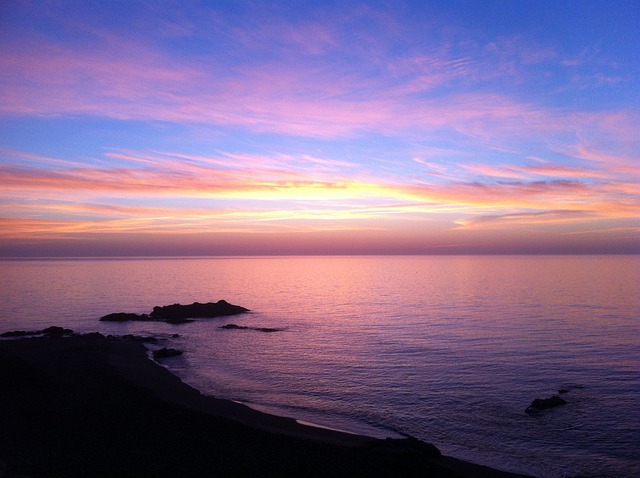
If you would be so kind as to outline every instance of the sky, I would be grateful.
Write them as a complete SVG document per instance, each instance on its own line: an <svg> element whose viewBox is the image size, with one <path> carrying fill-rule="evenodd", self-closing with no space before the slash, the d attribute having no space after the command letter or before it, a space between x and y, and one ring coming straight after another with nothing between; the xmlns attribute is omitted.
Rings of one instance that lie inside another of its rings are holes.
<svg viewBox="0 0 640 478"><path fill-rule="evenodd" d="M152 255L634 253L640 251L640 1L490 1L323 1L65 2L15 1L0 3L0 256L129 256Z"/></svg>

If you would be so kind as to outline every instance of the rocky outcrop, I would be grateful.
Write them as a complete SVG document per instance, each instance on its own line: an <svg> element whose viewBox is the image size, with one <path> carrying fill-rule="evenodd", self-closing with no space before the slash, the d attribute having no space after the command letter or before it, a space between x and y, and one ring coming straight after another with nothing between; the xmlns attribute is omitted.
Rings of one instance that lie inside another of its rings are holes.
<svg viewBox="0 0 640 478"><path fill-rule="evenodd" d="M568 402L558 395L554 395L548 398L540 399L535 399L531 404L525 411L527 414L531 415L536 414L541 411L553 408L564 405Z"/></svg>
<svg viewBox="0 0 640 478"><path fill-rule="evenodd" d="M214 317L236 315L250 311L243 307L231 304L224 300L219 300L218 302L202 303L196 302L190 305L175 304L161 307L155 306L150 316L155 320L178 320L192 318L210 318Z"/></svg>
<svg viewBox="0 0 640 478"><path fill-rule="evenodd" d="M176 304L164 306L156 306L150 314L138 314L121 312L109 314L100 318L100 321L122 322L127 321L163 321L169 323L177 324L190 322L196 318L211 318L241 314L249 311L249 309L236 305L231 304L224 300L220 300L217 302L201 303L197 302L189 305Z"/></svg>

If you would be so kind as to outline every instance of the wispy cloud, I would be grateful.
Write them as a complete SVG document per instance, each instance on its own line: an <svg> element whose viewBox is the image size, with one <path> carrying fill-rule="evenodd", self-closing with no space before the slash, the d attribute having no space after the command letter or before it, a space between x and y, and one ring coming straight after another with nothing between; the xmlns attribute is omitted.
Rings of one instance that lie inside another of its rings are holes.
<svg viewBox="0 0 640 478"><path fill-rule="evenodd" d="M1 58L2 71L0 87L1 111L7 114L89 114L128 120L147 120L235 125L254 130L315 137L342 137L372 133L450 130L465 134L492 137L497 135L567 128L568 124L554 111L532 105L503 93L500 84L490 92L480 92L469 87L497 77L505 80L512 77L514 68L555 60L555 55L547 49L531 47L521 40L501 40L474 47L464 46L464 39L455 39L457 44L433 48L425 55L420 40L425 32L416 32L416 41L407 34L392 40L397 31L369 12L367 17L381 23L375 50L364 51L346 32L356 24L352 10L334 28L319 20L294 24L261 22L257 31L230 28L225 34L232 36L224 43L251 45L259 50L269 41L269 55L245 55L241 61L217 50L209 51L206 62L198 62L196 56L181 57L159 47L158 32L151 41L139 34L126 41L115 35L92 31L95 41L83 48L50 39L47 44L21 39L19 43L6 45ZM388 59L386 50L399 42L409 53L404 57ZM202 48L213 49L218 38L203 40ZM451 83L459 86L456 90L446 91Z"/></svg>
<svg viewBox="0 0 640 478"><path fill-rule="evenodd" d="M539 225L542 224L546 225L579 221L585 221L594 217L593 213L589 211L571 210L552 210L532 213L519 213L489 216L479 216L462 219L456 222L467 229L494 228L502 229L506 227L511 228L519 226Z"/></svg>

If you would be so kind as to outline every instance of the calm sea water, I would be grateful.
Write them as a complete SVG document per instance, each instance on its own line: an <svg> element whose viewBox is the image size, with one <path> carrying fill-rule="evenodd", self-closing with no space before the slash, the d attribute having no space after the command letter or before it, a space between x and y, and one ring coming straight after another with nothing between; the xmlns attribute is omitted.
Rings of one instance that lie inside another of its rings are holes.
<svg viewBox="0 0 640 478"><path fill-rule="evenodd" d="M640 256L396 256L392 257L315 257L0 261L0 331L39 328L55 324L83 332L162 334L180 333L170 344L187 352L166 364L185 380L206 393L247 403L255 408L335 428L383 437L409 434L437 445L446 454L507 470L543 477L640 477ZM154 305L223 299L252 309L250 314L178 325L141 323L118 324L98 322L99 317L110 312L149 312ZM532 400L556 394L559 388L568 388L567 405L532 417L523 412ZM226 323L284 329L277 333L219 329Z"/></svg>

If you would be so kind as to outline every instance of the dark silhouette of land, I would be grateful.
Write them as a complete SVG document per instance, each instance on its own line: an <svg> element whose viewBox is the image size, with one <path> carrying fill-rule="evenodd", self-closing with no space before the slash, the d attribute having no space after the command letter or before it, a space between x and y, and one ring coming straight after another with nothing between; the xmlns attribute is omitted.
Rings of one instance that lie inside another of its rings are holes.
<svg viewBox="0 0 640 478"><path fill-rule="evenodd" d="M381 440L300 425L294 420L261 413L236 403L204 396L149 358L141 340L106 337L99 334L77 335L66 333L0 341L0 477L133 477L266 476L343 477L408 476L435 477L511 477L516 476L442 456L435 446L413 439Z"/></svg>

